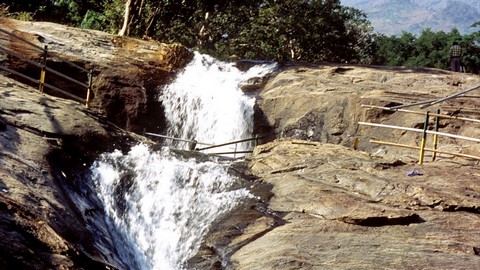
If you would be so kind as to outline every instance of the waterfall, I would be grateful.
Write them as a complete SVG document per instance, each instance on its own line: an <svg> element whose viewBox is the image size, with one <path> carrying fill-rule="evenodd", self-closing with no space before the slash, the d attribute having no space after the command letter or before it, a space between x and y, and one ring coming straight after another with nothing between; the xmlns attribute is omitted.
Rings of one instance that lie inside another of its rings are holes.
<svg viewBox="0 0 480 270"><path fill-rule="evenodd" d="M187 140L196 140L201 148L211 144L216 145L249 138L252 136L254 107L255 99L244 94L239 87L240 83L254 77L261 77L272 71L275 65L257 65L244 72L240 71L232 63L220 62L209 56L196 53L194 59L173 83L164 88L160 97L165 108L166 116L169 125L168 136L177 137ZM231 145L210 150L209 152L221 152L239 150L249 150L252 145L251 141L235 145ZM187 148L186 142L174 141L170 144L183 149Z"/></svg>
<svg viewBox="0 0 480 270"><path fill-rule="evenodd" d="M191 158L183 157L169 148L185 147L180 141L166 142L160 151L153 151L143 144L136 145L126 154L118 150L111 153L104 153L92 166L92 175L100 198L104 205L107 223L111 231L120 256L131 269L183 269L186 261L195 255L211 223L219 216L231 210L244 200L253 197L239 179L227 173L229 163L212 158L201 161ZM262 76L272 70L273 66L259 66L252 68L247 72L241 72L230 63L220 62L208 56L196 53L194 59L177 78L172 84L164 88L161 97L169 124L168 135L173 137L217 144L252 136L254 98L243 95L238 85L243 81L253 76Z"/></svg>

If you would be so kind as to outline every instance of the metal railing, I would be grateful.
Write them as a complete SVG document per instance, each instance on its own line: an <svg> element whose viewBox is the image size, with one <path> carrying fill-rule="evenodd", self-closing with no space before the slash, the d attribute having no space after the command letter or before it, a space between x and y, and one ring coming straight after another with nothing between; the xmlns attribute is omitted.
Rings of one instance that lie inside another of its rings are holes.
<svg viewBox="0 0 480 270"><path fill-rule="evenodd" d="M84 103L86 107L89 107L91 97L93 78L93 70L88 70L53 53L48 51L48 47L46 44L43 48L21 37L0 28L0 33L6 34L42 52L42 56L41 63L38 63L33 60L18 53L12 51L0 45L0 51L13 56L19 59L37 67L40 68L40 77L38 80L27 75L4 66L0 65L0 69L20 77L36 84L38 84L38 88L41 93L44 93L44 89L48 88L64 95L74 100ZM51 56L63 62L67 63L73 67L87 74L87 83L81 82L71 77L53 69L47 66L47 56ZM46 75L47 71L51 73L83 88L86 89L86 97L83 98L45 82Z"/></svg>
<svg viewBox="0 0 480 270"><path fill-rule="evenodd" d="M210 153L208 154L217 155L224 155L233 154L235 159L237 153L238 154L243 154L252 153L254 149L250 150L242 150L238 151L237 148L237 144L245 142L254 141L254 148L257 144L258 146L258 140L262 138L261 137L255 136L256 137L233 141L221 144L208 146L208 147L196 149L198 151L202 151L217 148L234 144L235 145L235 149L234 151L226 152L222 152Z"/></svg>
<svg viewBox="0 0 480 270"><path fill-rule="evenodd" d="M233 154L235 159L236 154L243 154L252 153L254 149L250 150L243 150L237 151L237 144L250 141L254 141L254 147L258 144L258 140L262 138L257 136L252 138L243 139L229 142L215 145L214 144L199 142L195 140L191 140L172 137L148 132L144 132L144 135L147 135L167 139L189 143L188 150L193 151L202 151L221 147L231 145L235 145L235 151L223 152L207 153L210 155L229 155ZM201 148L197 148L196 145L207 145L207 147Z"/></svg>
<svg viewBox="0 0 480 270"><path fill-rule="evenodd" d="M480 139L465 136L442 132L439 132L439 118L460 120L469 122L480 123L480 120L462 117L440 114L440 109L435 113L407 110L394 107L384 107L369 105L362 105L362 107L374 109L386 110L398 112L425 115L425 119L423 129L414 128L381 124L377 123L359 122L357 123L360 125L393 129L422 133L422 138L419 146L414 146L390 142L375 140L370 140L371 143L419 150L419 158L418 163L423 165L424 159L424 152L432 152L432 161L435 161L437 153L469 158L471 159L480 160L480 156L471 155L462 153L457 153L438 150L438 136L442 136L476 142L480 144ZM426 148L427 134L433 134L433 143L432 148ZM428 130L429 122L431 116L435 117L433 130Z"/></svg>

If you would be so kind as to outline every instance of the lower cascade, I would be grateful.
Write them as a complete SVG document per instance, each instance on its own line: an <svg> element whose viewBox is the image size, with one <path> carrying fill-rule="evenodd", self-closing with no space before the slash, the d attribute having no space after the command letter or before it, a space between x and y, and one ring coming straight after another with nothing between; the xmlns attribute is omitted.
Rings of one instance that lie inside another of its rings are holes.
<svg viewBox="0 0 480 270"><path fill-rule="evenodd" d="M167 136L183 140L165 140L161 150L154 151L144 144L139 144L126 153L117 150L111 153L104 153L92 166L92 175L100 198L104 205L107 223L114 239L119 255L130 269L185 269L186 262L196 254L212 222L221 215L226 213L246 199L253 197L248 190L240 184L240 179L228 173L229 161L221 161L213 157L201 161L191 157L185 157L170 148L186 149L186 141L196 140L200 145L220 144L252 137L254 97L245 96L239 87L240 83L252 77L264 76L275 68L275 64L254 66L246 72L241 72L233 64L218 61L208 56L195 53L194 59L177 78L172 84L164 88L160 97L165 108L166 116L169 125ZM239 150L245 150L252 147L249 142L236 146L225 146L229 149L212 149L211 152Z"/></svg>

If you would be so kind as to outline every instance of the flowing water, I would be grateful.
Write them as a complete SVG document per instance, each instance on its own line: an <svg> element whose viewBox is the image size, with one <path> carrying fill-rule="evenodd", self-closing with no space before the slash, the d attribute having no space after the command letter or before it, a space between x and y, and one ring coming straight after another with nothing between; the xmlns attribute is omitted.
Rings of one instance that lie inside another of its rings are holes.
<svg viewBox="0 0 480 270"><path fill-rule="evenodd" d="M227 173L228 162L212 158L207 161L201 161L176 154L169 148L186 148L185 141L165 140L165 146L159 151L153 151L143 144L136 145L127 153L116 152L103 154L92 167L93 176L99 195L105 207L107 224L109 225L119 253L130 269L183 269L187 260L197 253L203 237L208 231L210 224L220 215L229 211L245 199L252 196L248 190L239 185L239 179ZM197 140L201 148L203 144L218 144L252 137L254 98L244 95L239 88L239 83L253 77L262 76L274 69L273 65L251 67L248 72L242 72L229 63L220 62L208 56L196 53L194 59L177 78L174 83L164 88L160 97L165 108L167 119L169 123L168 136L189 140ZM237 150L247 149L252 146L247 142L237 146ZM231 151L233 146L226 146L226 149L210 151Z"/></svg>

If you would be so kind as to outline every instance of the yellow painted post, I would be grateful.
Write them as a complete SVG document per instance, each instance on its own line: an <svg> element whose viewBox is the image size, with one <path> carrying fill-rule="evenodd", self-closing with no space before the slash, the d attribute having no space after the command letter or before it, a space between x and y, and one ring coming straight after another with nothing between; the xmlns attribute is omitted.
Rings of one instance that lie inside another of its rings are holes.
<svg viewBox="0 0 480 270"><path fill-rule="evenodd" d="M434 134L433 149L434 150L438 149L437 148L438 142L438 134ZM439 126L439 116L436 116L434 129L435 129L436 132L438 132ZM436 157L436 152L434 151L432 155L432 162L435 161ZM438 109L437 112L437 114L440 114L440 109Z"/></svg>
<svg viewBox="0 0 480 270"><path fill-rule="evenodd" d="M85 104L87 108L89 107L90 97L92 89L92 76L93 70L90 70L87 75L88 79L88 84L86 100L86 104Z"/></svg>
<svg viewBox="0 0 480 270"><path fill-rule="evenodd" d="M353 150L357 150L358 146L360 141L358 137L357 136L354 140L352 147Z"/></svg>
<svg viewBox="0 0 480 270"><path fill-rule="evenodd" d="M426 132L427 130L429 118L429 112L427 111L425 120L424 125L423 134L421 143L420 147L419 162L420 166L422 163L423 165L424 155L425 150L424 152L426 142L427 132Z"/></svg>
<svg viewBox="0 0 480 270"><path fill-rule="evenodd" d="M41 71L39 83L39 90L42 94L44 92L45 76L46 71L47 55L48 51L48 47L46 44L43 51L43 56L41 66Z"/></svg>

